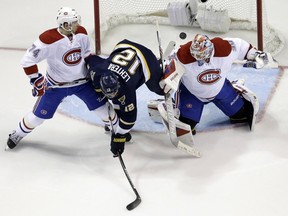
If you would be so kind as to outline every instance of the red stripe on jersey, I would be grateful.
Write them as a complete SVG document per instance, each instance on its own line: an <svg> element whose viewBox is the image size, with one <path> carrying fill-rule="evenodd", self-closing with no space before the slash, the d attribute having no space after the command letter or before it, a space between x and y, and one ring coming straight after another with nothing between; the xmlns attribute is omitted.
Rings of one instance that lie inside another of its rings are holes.
<svg viewBox="0 0 288 216"><path fill-rule="evenodd" d="M39 36L40 41L44 43L45 44L51 44L65 37L59 33L57 29L58 28L53 28L55 29L51 29L44 32ZM88 34L85 28L81 26L80 25L77 29L76 34L80 34L79 33L83 34L88 35Z"/></svg>
<svg viewBox="0 0 288 216"><path fill-rule="evenodd" d="M192 63L196 61L197 60L193 57L192 56L190 52L190 48L192 41L189 42L185 44L180 46L179 50L177 52L177 56L180 62L184 64Z"/></svg>
<svg viewBox="0 0 288 216"><path fill-rule="evenodd" d="M32 65L32 66L25 68L23 68L26 74L26 75L30 75L36 73L38 73L38 69L37 65Z"/></svg>
<svg viewBox="0 0 288 216"><path fill-rule="evenodd" d="M44 43L45 44L51 44L63 38L64 38L64 36L60 34L57 30L57 28L53 28L55 29L51 29L46 31L39 36L40 41Z"/></svg>
<svg viewBox="0 0 288 216"><path fill-rule="evenodd" d="M214 57L226 57L231 53L232 49L231 45L230 44L227 40L223 40L222 38L216 37L217 38L213 38L211 41L214 45L214 51L215 49Z"/></svg>
<svg viewBox="0 0 288 216"><path fill-rule="evenodd" d="M227 40L223 40L222 38L217 37L210 40L214 44L214 48L215 52L213 57L225 57L229 55L231 53L232 49L231 45L230 44ZM177 53L177 56L181 63L182 62L183 64L187 64L195 62L196 60L195 58L191 56L190 49L190 48L192 41L189 42L183 45L181 45Z"/></svg>
<svg viewBox="0 0 288 216"><path fill-rule="evenodd" d="M79 26L77 29L76 34L81 33L87 35L88 35L87 31L86 30L83 26Z"/></svg>

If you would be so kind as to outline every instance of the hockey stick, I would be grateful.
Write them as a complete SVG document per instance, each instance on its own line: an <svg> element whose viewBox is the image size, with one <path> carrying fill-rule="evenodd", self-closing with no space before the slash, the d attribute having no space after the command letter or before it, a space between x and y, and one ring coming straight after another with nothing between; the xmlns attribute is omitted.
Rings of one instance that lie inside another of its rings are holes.
<svg viewBox="0 0 288 216"><path fill-rule="evenodd" d="M125 165L121 155L119 154L118 153L118 157L124 172L126 176L128 181L129 181L130 185L132 188L136 196L136 199L132 202L126 206L127 210L132 210L138 206L141 202L141 198L133 183L132 182Z"/></svg>
<svg viewBox="0 0 288 216"><path fill-rule="evenodd" d="M123 170L129 183L133 190L136 196L136 199L132 202L126 206L126 209L130 211L137 207L141 202L142 201L140 196L133 183L132 182L125 165L122 157L121 154L118 153L118 157ZM111 128L111 132L114 133L113 124L112 122L111 111L112 113L111 108L112 105L108 102L107 101L108 115L109 119Z"/></svg>
<svg viewBox="0 0 288 216"><path fill-rule="evenodd" d="M172 143L175 147L188 153L196 157L201 157L201 153L195 148L180 141L177 136L176 125L174 119L174 111L171 93L170 94L169 92L165 94L165 101L167 116L169 133L170 139ZM160 56L160 59L162 63L163 74L165 69L164 66L164 58L162 46L161 42L160 31L158 22L156 22L156 31ZM193 135L191 140L193 143L191 144L194 144ZM169 51L166 51L165 54L169 53ZM167 58L167 56L164 57Z"/></svg>

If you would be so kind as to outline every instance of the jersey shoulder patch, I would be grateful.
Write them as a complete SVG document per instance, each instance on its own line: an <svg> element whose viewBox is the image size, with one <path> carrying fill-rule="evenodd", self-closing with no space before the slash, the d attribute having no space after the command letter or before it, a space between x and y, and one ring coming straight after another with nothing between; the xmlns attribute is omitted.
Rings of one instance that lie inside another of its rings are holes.
<svg viewBox="0 0 288 216"><path fill-rule="evenodd" d="M45 44L51 44L63 38L64 38L64 36L60 34L57 30L57 28L53 28L55 29L51 29L44 32L39 36L40 41Z"/></svg>
<svg viewBox="0 0 288 216"><path fill-rule="evenodd" d="M214 45L214 51L215 49L214 57L226 57L230 55L228 54L230 54L232 50L232 46L230 44L227 40L223 40L222 38L216 37L217 38L213 38L211 41Z"/></svg>
<svg viewBox="0 0 288 216"><path fill-rule="evenodd" d="M190 52L190 48L192 41L189 42L183 45L181 45L177 52L177 56L180 62L184 64L187 64L192 63L196 61L197 60L193 57L192 56Z"/></svg>

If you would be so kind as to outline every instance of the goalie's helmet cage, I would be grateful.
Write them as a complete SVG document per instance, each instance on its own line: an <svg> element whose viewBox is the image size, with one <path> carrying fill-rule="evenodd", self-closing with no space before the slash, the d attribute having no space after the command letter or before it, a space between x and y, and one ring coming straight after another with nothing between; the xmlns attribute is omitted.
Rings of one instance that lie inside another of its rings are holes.
<svg viewBox="0 0 288 216"><path fill-rule="evenodd" d="M118 93L118 91L120 87L120 83L119 83L117 75L116 75L112 72L107 72L103 74L100 79L100 83L101 89L104 95L109 99L113 99Z"/></svg>
<svg viewBox="0 0 288 216"><path fill-rule="evenodd" d="M190 52L193 57L198 61L207 61L211 56L214 49L214 46L210 39L205 35L197 34L192 41L190 48Z"/></svg>
<svg viewBox="0 0 288 216"><path fill-rule="evenodd" d="M77 22L80 26L81 22L81 17L76 11L76 10L69 7L61 7L58 11L57 17L56 19L59 27L67 31L71 31L72 29L72 23ZM64 28L64 23L67 23L69 28L71 29L68 29Z"/></svg>

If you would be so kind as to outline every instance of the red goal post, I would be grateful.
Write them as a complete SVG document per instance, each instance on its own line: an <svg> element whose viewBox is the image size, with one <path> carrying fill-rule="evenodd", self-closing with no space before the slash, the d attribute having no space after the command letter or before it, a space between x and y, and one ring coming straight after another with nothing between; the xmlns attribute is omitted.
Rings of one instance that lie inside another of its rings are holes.
<svg viewBox="0 0 288 216"><path fill-rule="evenodd" d="M170 24L167 12L167 7L169 3L182 2L188 2L191 6L191 1L197 1L198 7L204 8L208 10L212 8L215 10L227 10L231 21L230 30L249 30L257 32L257 41L258 49L266 51L276 55L284 46L284 41L277 31L270 26L269 26L267 13L264 0L208 0L204 3L199 0L177 0L121 0L117 1L111 0L94 0L95 48L96 55L101 53L101 41L109 31L111 29L118 25L132 23L155 23L155 19L161 24L170 25ZM196 25L192 25L191 28L199 27L196 20Z"/></svg>

